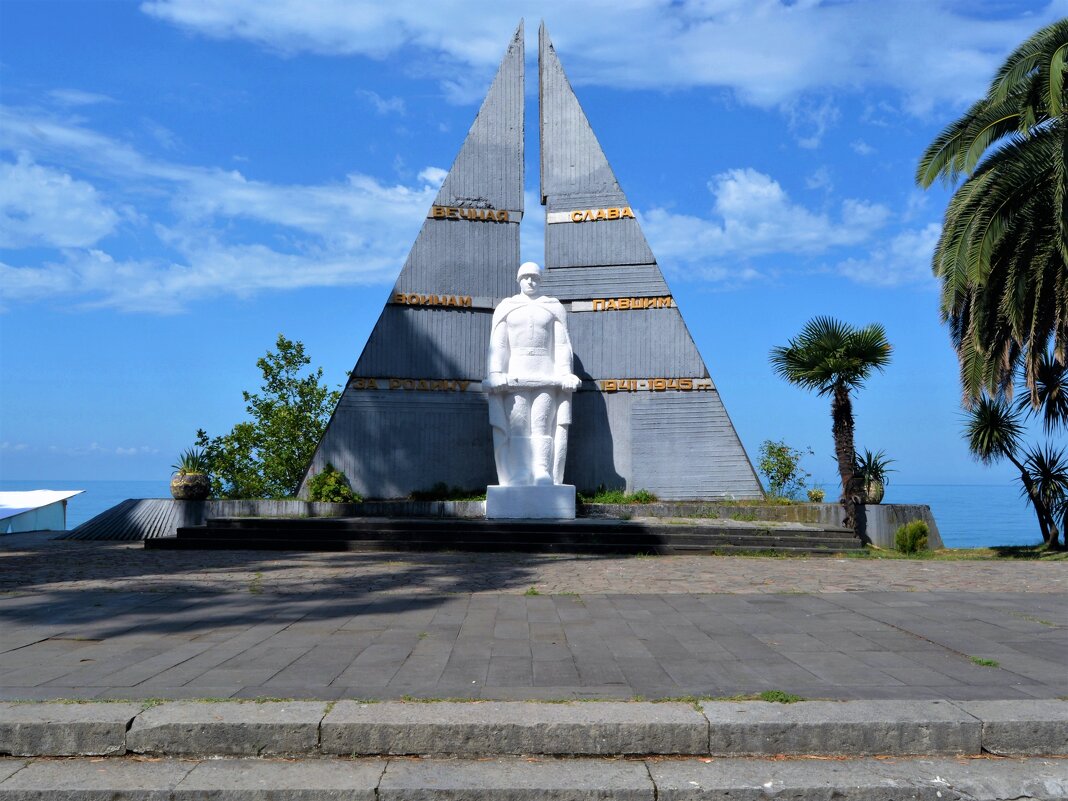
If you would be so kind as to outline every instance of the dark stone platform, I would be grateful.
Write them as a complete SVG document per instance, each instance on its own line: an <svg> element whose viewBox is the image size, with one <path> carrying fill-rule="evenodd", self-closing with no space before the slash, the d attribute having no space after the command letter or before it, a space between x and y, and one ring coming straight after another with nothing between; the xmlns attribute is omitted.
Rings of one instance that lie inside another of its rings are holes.
<svg viewBox="0 0 1068 801"><path fill-rule="evenodd" d="M744 551L778 551L828 555L864 548L851 530L839 527L767 522L750 523L726 520L677 520L646 518L637 520L595 519L528 521L472 519L339 517L335 518L210 518L205 525L179 528L176 537L144 540L146 549L222 549L310 551L491 551L596 554L675 554Z"/></svg>

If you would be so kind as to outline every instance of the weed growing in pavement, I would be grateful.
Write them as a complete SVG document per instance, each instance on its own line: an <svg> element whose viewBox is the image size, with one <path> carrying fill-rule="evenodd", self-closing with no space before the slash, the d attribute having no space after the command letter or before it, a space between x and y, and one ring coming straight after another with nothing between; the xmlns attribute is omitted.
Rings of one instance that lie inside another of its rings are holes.
<svg viewBox="0 0 1068 801"><path fill-rule="evenodd" d="M1000 666L999 662L993 659L971 656L970 658L971 662L979 666L998 668Z"/></svg>
<svg viewBox="0 0 1068 801"><path fill-rule="evenodd" d="M257 571L249 582L248 589L249 593L254 594L261 594L263 591L263 576L262 572Z"/></svg>
<svg viewBox="0 0 1068 801"><path fill-rule="evenodd" d="M524 595L529 597L538 596L541 594L534 585L532 586L524 592Z"/></svg>
<svg viewBox="0 0 1068 801"><path fill-rule="evenodd" d="M1009 612L1010 616L1049 627L1057 627L1056 623L1033 616L1018 612Z"/></svg>

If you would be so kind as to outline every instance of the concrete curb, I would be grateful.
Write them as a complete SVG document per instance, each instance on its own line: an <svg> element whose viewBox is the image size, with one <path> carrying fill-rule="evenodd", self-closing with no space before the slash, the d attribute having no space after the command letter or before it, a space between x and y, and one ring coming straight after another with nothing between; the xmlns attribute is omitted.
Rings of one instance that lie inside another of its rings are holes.
<svg viewBox="0 0 1068 801"><path fill-rule="evenodd" d="M360 801L500 801L591 801L609 798L627 801L692 801L787 798L797 801L896 801L903 799L991 801L1013 798L1068 800L1068 761L1045 759L940 759L774 760L747 758L663 760L512 758L478 760L393 758L389 759L317 759L291 760L243 759L138 761L126 758L59 760L0 760L0 801L38 801L60 798L70 801L153 801L214 798L247 801L326 799L356 799Z"/></svg>
<svg viewBox="0 0 1068 801"><path fill-rule="evenodd" d="M1068 701L817 701L777 704L756 701L687 703L613 702L582 703L482 702L383 703L294 701L246 702L169 702L147 707L133 703L0 703L0 755L16 757L143 754L208 756L447 755L457 757L523 755L674 755L678 756L811 755L855 757L869 755L1068 755Z"/></svg>

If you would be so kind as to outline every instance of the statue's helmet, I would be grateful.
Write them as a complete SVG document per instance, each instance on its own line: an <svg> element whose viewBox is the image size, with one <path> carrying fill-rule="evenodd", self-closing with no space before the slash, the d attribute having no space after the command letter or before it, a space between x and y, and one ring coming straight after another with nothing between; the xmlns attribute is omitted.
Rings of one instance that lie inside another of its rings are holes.
<svg viewBox="0 0 1068 801"><path fill-rule="evenodd" d="M517 274L517 281L527 275L532 275L538 278L542 278L542 268L537 263L528 261L520 265Z"/></svg>

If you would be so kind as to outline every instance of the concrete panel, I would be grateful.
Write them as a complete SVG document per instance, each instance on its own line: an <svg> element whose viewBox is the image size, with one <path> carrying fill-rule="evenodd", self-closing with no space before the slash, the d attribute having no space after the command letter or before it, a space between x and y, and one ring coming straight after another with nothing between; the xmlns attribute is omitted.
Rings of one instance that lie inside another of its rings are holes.
<svg viewBox="0 0 1068 801"><path fill-rule="evenodd" d="M428 489L438 482L465 488L483 488L496 480L486 399L481 393L442 393L395 390L345 393L312 462L312 472L319 472L328 461L347 475L354 490L368 498L403 498L414 490Z"/></svg>
<svg viewBox="0 0 1068 801"><path fill-rule="evenodd" d="M519 256L519 224L509 223L427 220L420 232L395 286L394 292L443 293L462 295L502 297L516 293L515 275Z"/></svg>
<svg viewBox="0 0 1068 801"><path fill-rule="evenodd" d="M979 754L981 749L981 722L946 701L857 701L847 703L820 701L780 704L755 701L742 703L724 702L707 702L700 705L710 723L710 753L723 756L795 754L857 755L884 754L904 755Z"/></svg>
<svg viewBox="0 0 1068 801"><path fill-rule="evenodd" d="M576 363L576 374L585 379L675 377L708 377L704 363L677 308L569 314L568 321Z"/></svg>
<svg viewBox="0 0 1068 801"><path fill-rule="evenodd" d="M632 488L646 489L665 499L714 498L756 499L763 497L758 480L717 392L685 393L644 396L635 400L631 414Z"/></svg>
<svg viewBox="0 0 1068 801"><path fill-rule="evenodd" d="M650 264L656 261L637 220L626 219L610 221L547 225L545 232L545 261L548 268L572 267L604 265Z"/></svg>
<svg viewBox="0 0 1068 801"><path fill-rule="evenodd" d="M129 722L135 718L141 710L141 705L130 703L102 704L76 704L44 703L40 704L0 704L0 753L18 756L49 756L122 754L126 749L126 732Z"/></svg>
<svg viewBox="0 0 1068 801"><path fill-rule="evenodd" d="M619 266L590 266L578 268L555 268L546 271L544 275L545 293L565 301L610 297L660 297L670 295L670 291L658 267L654 264Z"/></svg>
<svg viewBox="0 0 1068 801"><path fill-rule="evenodd" d="M623 198L622 191L562 68L543 24L539 32L539 100L541 143L541 198L554 198L559 195L583 195L587 197L604 197Z"/></svg>
<svg viewBox="0 0 1068 801"><path fill-rule="evenodd" d="M127 735L126 744L129 751L139 753L206 755L230 755L305 754L318 752L319 725L328 710L325 702L293 702L235 703L172 702L147 709L134 720Z"/></svg>
<svg viewBox="0 0 1068 801"><path fill-rule="evenodd" d="M402 306L387 306L383 311L353 372L355 377L397 377L423 379L467 379L481 381L485 373L485 365L492 311L485 309L464 309Z"/></svg>
<svg viewBox="0 0 1068 801"><path fill-rule="evenodd" d="M370 704L341 700L322 721L322 752L328 754L422 755L435 753L456 756L525 754L583 755L658 754L707 754L708 740L708 721L689 705L678 703L610 702L577 706L505 702L416 704Z"/></svg>
<svg viewBox="0 0 1068 801"><path fill-rule="evenodd" d="M437 196L436 205L523 210L523 152L525 91L524 28L522 21L513 36L486 97L458 155Z"/></svg>

